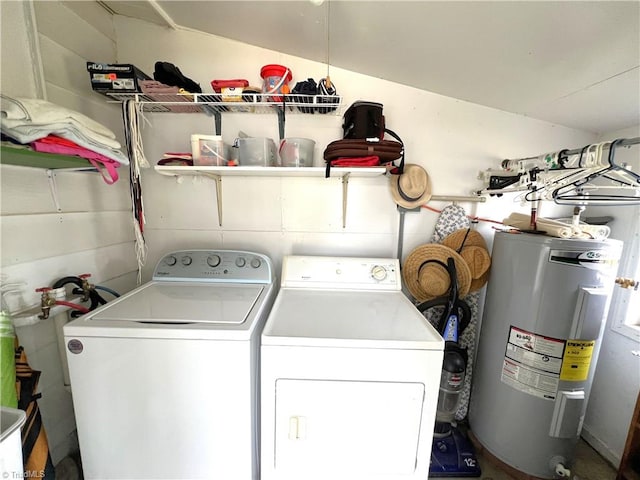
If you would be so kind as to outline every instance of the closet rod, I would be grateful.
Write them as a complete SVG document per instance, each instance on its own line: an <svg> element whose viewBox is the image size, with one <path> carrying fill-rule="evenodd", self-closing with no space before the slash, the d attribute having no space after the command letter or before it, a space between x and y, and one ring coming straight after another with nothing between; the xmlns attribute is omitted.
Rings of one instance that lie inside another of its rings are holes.
<svg viewBox="0 0 640 480"><path fill-rule="evenodd" d="M615 145L617 147L630 146L640 143L640 137L635 137L628 139L623 139ZM564 154L568 156L571 155L575 155L579 154L583 151L584 147L582 148L578 148L564 151ZM535 156L533 157L529 157L518 159L509 159L509 161L513 161L517 162L531 160L535 160L539 158L539 156Z"/></svg>
<svg viewBox="0 0 640 480"><path fill-rule="evenodd" d="M478 203L486 202L486 198L478 196L479 197L471 196L460 196L438 195L432 195L430 200L437 201L441 201L464 202L480 202Z"/></svg>
<svg viewBox="0 0 640 480"><path fill-rule="evenodd" d="M634 138L626 139L622 139L622 140L616 143L616 147L629 146L634 145L640 143L640 137L636 137ZM565 151L566 155L573 155L580 154L582 151L584 147L583 148L579 148L571 150Z"/></svg>

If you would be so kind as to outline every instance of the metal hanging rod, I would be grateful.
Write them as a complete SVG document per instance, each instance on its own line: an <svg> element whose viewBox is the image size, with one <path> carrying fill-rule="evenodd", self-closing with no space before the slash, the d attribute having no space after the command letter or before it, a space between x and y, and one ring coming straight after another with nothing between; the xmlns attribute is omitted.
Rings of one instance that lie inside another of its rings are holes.
<svg viewBox="0 0 640 480"><path fill-rule="evenodd" d="M623 139L616 143L616 147L632 146L633 145L640 144L640 137L636 137L628 139ZM558 150L561 151L567 156L580 154L586 146L582 148L578 148L570 150ZM528 157L519 159L508 159L511 161L518 162L530 160L534 160L539 158L539 156L532 157Z"/></svg>
<svg viewBox="0 0 640 480"><path fill-rule="evenodd" d="M479 196L460 196L438 195L432 195L430 200L437 201L441 201L464 202L475 202L479 203L486 202L486 198Z"/></svg>
<svg viewBox="0 0 640 480"><path fill-rule="evenodd" d="M623 139L616 143L616 147L631 146L640 143L640 137L634 137L636 138L624 139ZM584 147L583 148L579 148L571 150L564 152L568 155L573 155L580 154Z"/></svg>

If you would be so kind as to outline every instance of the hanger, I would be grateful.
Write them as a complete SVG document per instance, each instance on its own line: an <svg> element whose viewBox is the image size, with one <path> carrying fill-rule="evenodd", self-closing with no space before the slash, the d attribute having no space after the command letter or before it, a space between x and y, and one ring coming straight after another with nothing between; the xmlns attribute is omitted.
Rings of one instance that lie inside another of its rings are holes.
<svg viewBox="0 0 640 480"><path fill-rule="evenodd" d="M553 191L551 196L555 203L562 205L588 205L599 206L622 205L633 205L640 204L640 176L628 169L615 163L615 149L624 139L618 139L610 142L606 164L602 160L602 153L607 142L597 144L595 150L595 166L582 169L584 174L574 179L568 184L561 185ZM602 179L607 180L608 184L601 184ZM593 145L590 145L586 152L589 153Z"/></svg>
<svg viewBox="0 0 640 480"><path fill-rule="evenodd" d="M603 170L606 167L596 166L601 164L600 158L605 144L611 142L604 142L600 144L587 145L581 149L576 166L567 167L568 159L567 150L562 150L558 155L560 168L548 170L536 169L530 173L535 183L531 189L524 196L524 201L534 202L542 199L547 200L553 200L553 192L561 188L575 183L580 181L596 172ZM585 165L590 165L586 169Z"/></svg>

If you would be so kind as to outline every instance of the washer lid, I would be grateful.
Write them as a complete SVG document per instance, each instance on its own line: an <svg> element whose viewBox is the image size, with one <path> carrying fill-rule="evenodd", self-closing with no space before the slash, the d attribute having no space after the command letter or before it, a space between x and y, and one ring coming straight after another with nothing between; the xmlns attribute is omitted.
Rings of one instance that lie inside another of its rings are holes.
<svg viewBox="0 0 640 480"><path fill-rule="evenodd" d="M172 282L151 282L122 299L108 304L89 318L89 322L120 321L148 324L219 324L239 325L246 321L264 288L260 285L217 284Z"/></svg>
<svg viewBox="0 0 640 480"><path fill-rule="evenodd" d="M437 350L442 350L444 346L443 339L402 292L314 290L310 289L291 289L283 288L280 292L265 326L262 337L262 345L325 346L362 348L403 348Z"/></svg>

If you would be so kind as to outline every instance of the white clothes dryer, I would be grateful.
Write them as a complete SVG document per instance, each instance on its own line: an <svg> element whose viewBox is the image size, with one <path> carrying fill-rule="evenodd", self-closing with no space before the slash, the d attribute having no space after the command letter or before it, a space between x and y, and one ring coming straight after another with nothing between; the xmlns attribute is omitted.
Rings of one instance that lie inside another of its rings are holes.
<svg viewBox="0 0 640 480"><path fill-rule="evenodd" d="M262 334L261 359L261 480L364 479L371 480L428 479L432 439L442 366L444 341L402 292L399 260L391 259L288 256L283 261L281 287Z"/></svg>
<svg viewBox="0 0 640 480"><path fill-rule="evenodd" d="M259 476L259 407L259 342L262 329L277 289L271 260L267 256L252 252L221 250L189 250L167 254L157 265L151 281L65 326L64 333L84 476L88 479L193 479L257 480Z"/></svg>

